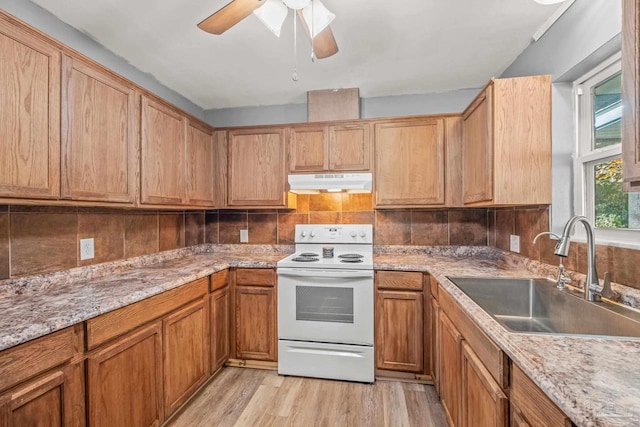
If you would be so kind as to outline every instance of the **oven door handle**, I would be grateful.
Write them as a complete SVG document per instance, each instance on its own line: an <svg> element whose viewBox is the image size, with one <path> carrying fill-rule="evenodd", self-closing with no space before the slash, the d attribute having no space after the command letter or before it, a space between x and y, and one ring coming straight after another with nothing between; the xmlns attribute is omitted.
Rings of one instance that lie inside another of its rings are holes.
<svg viewBox="0 0 640 427"><path fill-rule="evenodd" d="M343 278L347 279L370 278L374 278L374 272L371 270L331 270L313 269L291 268L277 268L277 276L309 277L307 278Z"/></svg>

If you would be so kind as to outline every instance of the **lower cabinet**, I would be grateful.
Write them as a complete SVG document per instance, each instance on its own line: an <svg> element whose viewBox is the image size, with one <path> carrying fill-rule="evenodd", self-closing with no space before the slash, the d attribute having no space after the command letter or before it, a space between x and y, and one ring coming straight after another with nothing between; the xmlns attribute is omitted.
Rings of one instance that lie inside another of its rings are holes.
<svg viewBox="0 0 640 427"><path fill-rule="evenodd" d="M276 292L274 287L250 286L236 286L235 290L236 300L235 312L236 316L235 328L236 346L236 356L240 359L267 361L276 361L277 338L276 323Z"/></svg>
<svg viewBox="0 0 640 427"><path fill-rule="evenodd" d="M91 427L129 426L134 427L159 426L163 420L163 412L162 397L163 393L162 362L162 322L157 322L141 328L94 353L88 359L88 420Z"/></svg>
<svg viewBox="0 0 640 427"><path fill-rule="evenodd" d="M24 384L4 395L0 396L0 425L9 427L28 426L85 426L84 407L84 392L83 387L84 363L77 363L50 372Z"/></svg>
<svg viewBox="0 0 640 427"><path fill-rule="evenodd" d="M215 291L210 295L211 321L211 373L213 373L223 366L230 356L229 334L230 326L229 322L230 316L230 295L228 286Z"/></svg>
<svg viewBox="0 0 640 427"><path fill-rule="evenodd" d="M209 377L209 348L207 344L209 337L209 320L208 299L202 299L187 306L168 316L163 320L164 372L164 411L167 418Z"/></svg>
<svg viewBox="0 0 640 427"><path fill-rule="evenodd" d="M433 382L437 393L440 394L440 362L441 354L439 342L440 342L440 306L435 296L431 295L430 300L432 317L431 322L431 337L430 335L431 343L431 362L430 369Z"/></svg>
<svg viewBox="0 0 640 427"><path fill-rule="evenodd" d="M467 426L507 427L509 418L508 409L508 400L506 396L468 344L463 340L462 345L462 370L461 421L460 425Z"/></svg>
<svg viewBox="0 0 640 427"><path fill-rule="evenodd" d="M439 340L441 366L440 367L440 396L443 408L448 422L450 426L460 426L460 402L462 381L461 374L461 360L462 336L444 312L440 312L440 342Z"/></svg>

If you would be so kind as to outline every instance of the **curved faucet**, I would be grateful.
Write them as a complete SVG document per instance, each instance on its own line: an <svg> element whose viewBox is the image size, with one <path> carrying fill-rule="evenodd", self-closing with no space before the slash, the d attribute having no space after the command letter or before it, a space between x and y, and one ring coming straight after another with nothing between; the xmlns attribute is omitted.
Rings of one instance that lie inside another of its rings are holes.
<svg viewBox="0 0 640 427"><path fill-rule="evenodd" d="M569 252L570 238L577 222L581 222L585 227L587 239L587 272L584 293L584 298L589 301L600 301L601 297L592 288L593 285L600 286L596 269L595 249L595 245L593 229L587 218L583 216L577 215L571 218L566 224L559 240L555 247L554 254L563 257L567 257Z"/></svg>

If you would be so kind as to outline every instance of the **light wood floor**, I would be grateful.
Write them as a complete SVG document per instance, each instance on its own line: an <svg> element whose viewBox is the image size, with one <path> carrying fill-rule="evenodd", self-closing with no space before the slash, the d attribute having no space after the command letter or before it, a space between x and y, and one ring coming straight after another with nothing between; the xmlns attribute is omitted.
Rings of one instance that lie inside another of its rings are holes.
<svg viewBox="0 0 640 427"><path fill-rule="evenodd" d="M223 426L377 426L447 426L442 407L432 386L391 381L376 381L373 385L337 381L278 376L275 371L227 367L192 400L168 425L172 427Z"/></svg>

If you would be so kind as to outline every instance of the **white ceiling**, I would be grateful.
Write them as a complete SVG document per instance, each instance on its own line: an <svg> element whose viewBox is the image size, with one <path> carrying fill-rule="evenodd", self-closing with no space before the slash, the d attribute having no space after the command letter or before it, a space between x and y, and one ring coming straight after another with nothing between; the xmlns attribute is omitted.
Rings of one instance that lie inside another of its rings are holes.
<svg viewBox="0 0 640 427"><path fill-rule="evenodd" d="M532 36L559 6L543 6L531 0L324 0L324 5L338 16L331 25L340 50L335 56L312 63L310 59L310 45L302 29L298 25L298 83L291 80L294 63L292 13L288 15L280 39L276 38L253 14L219 37L197 29L196 24L226 4L228 0L31 0L79 30L88 34L104 46L204 109L306 102L306 91L320 89L358 87L362 97L425 93L480 87L492 76L498 76L529 44Z"/></svg>

